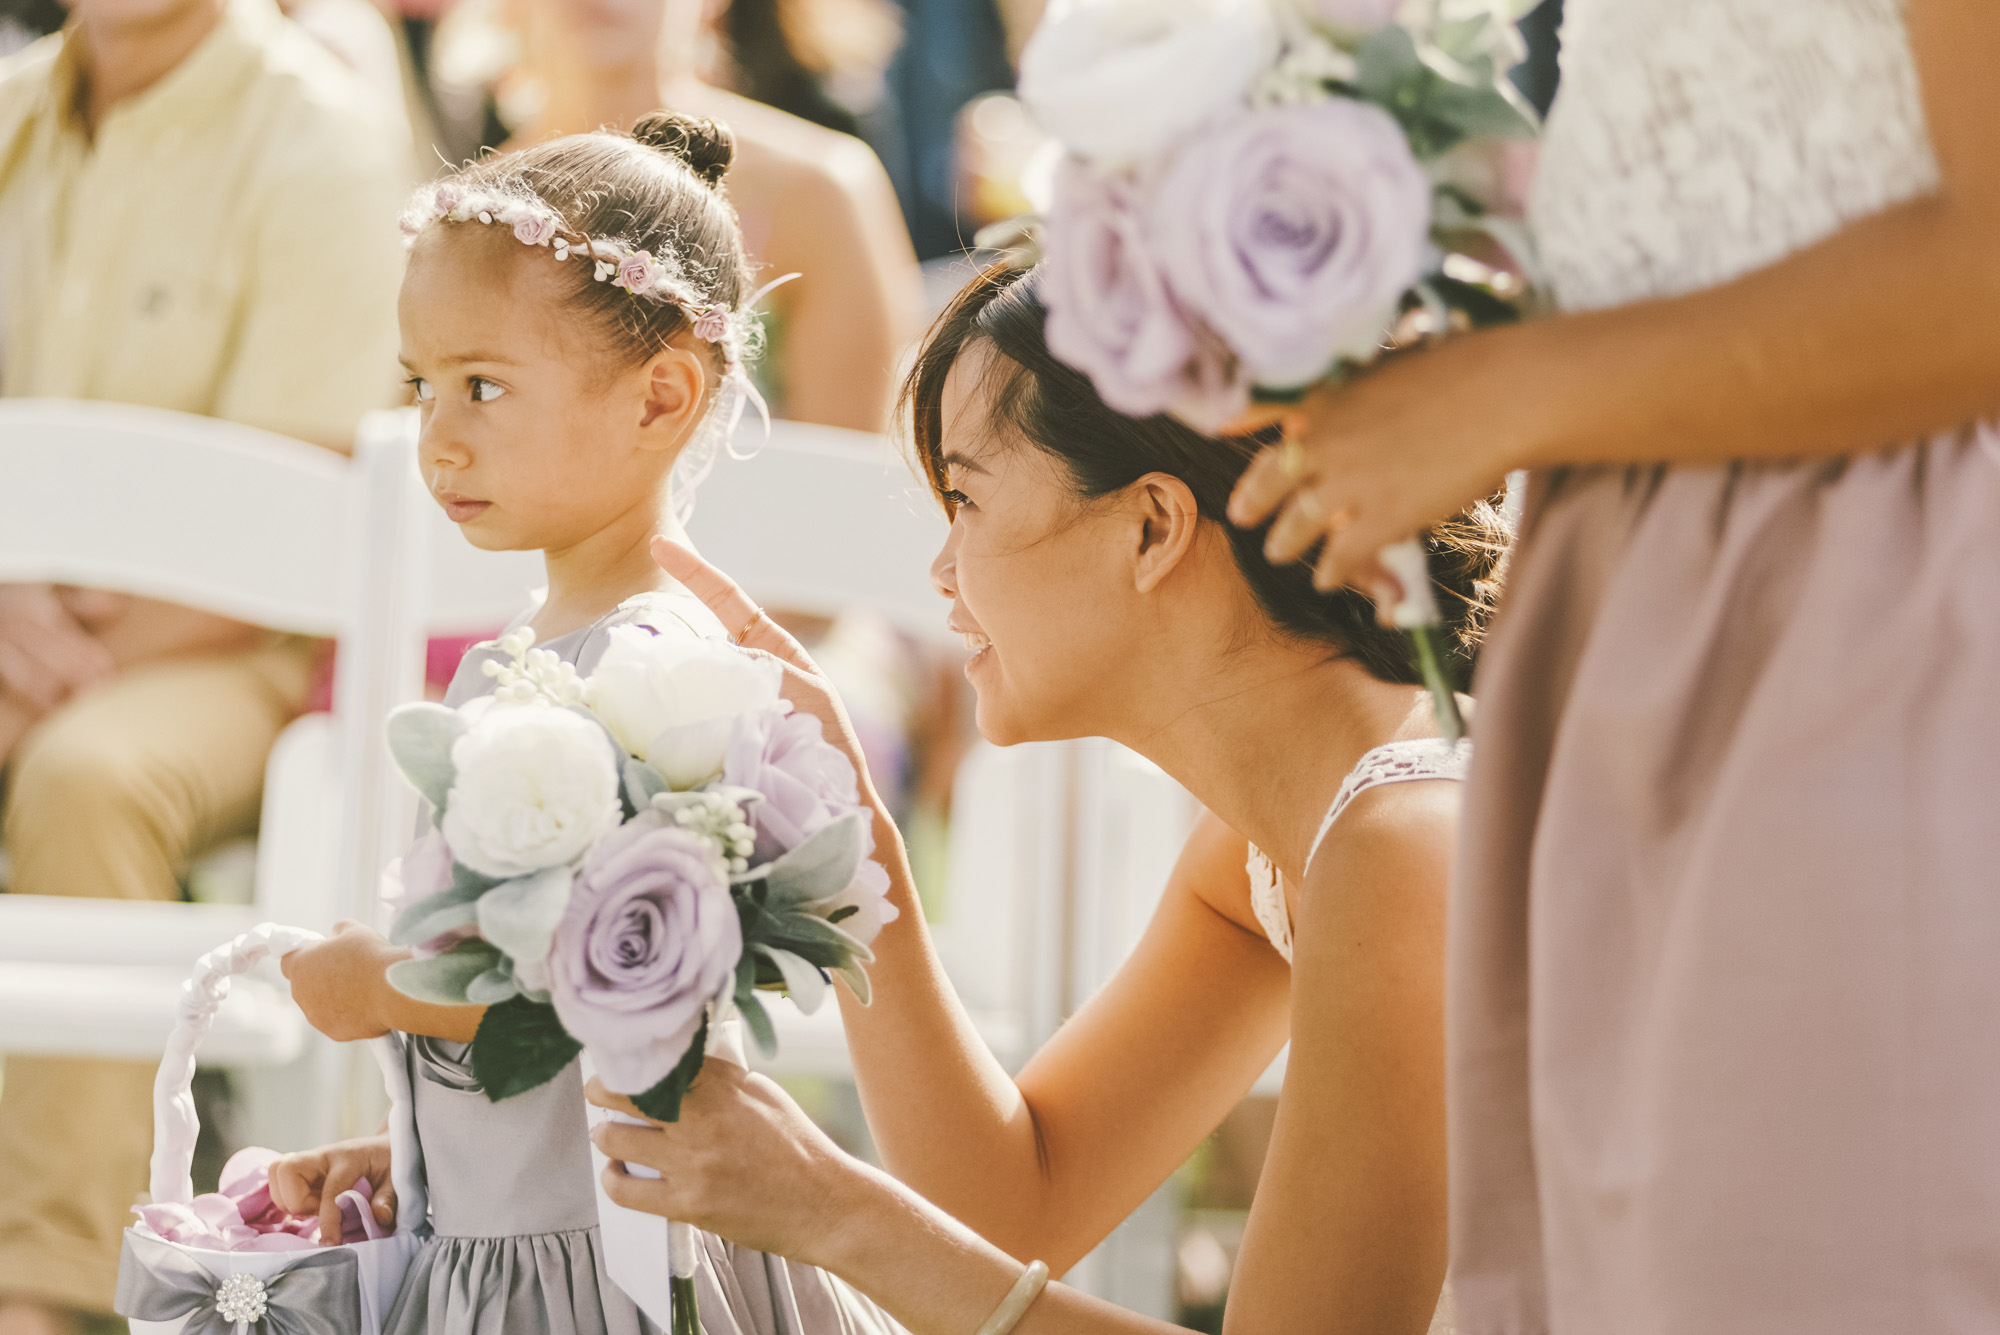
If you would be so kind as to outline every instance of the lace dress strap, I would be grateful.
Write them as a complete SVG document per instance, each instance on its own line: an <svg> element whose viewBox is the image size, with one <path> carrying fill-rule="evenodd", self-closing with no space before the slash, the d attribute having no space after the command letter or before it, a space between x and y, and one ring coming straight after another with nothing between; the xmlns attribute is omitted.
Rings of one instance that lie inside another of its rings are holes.
<svg viewBox="0 0 2000 1335"><path fill-rule="evenodd" d="M1392 742L1368 751L1344 779L1313 840L1304 865L1308 869L1336 820L1357 796L1371 788L1387 784L1432 779L1463 780L1472 752L1469 738L1453 744L1435 738ZM1276 949L1288 963L1292 957L1291 926L1279 872L1262 850L1251 844L1247 864L1253 913Z"/></svg>

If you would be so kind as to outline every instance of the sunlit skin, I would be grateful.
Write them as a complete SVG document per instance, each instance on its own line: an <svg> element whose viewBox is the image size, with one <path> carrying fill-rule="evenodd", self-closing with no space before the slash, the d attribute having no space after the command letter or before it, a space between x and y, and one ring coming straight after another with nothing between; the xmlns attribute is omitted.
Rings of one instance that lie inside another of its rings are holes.
<svg viewBox="0 0 2000 1335"><path fill-rule="evenodd" d="M542 550L549 593L531 622L538 641L590 625L635 594L674 586L649 555L648 543L657 534L681 535L670 504L669 469L703 417L718 370L685 332L653 357L631 361L568 311L551 250L523 246L505 229L464 224L429 228L414 245L400 298L401 355L422 420L418 460L433 498L473 544L487 550ZM345 1042L395 1030L463 1041L472 1039L485 1008L418 1003L387 985L386 968L409 954L363 926L345 922L326 942L289 953L282 962L296 1002L320 1031ZM332 1201L359 1176L387 1182L387 1138L366 1138L286 1158L272 1172L279 1203L299 1213L333 1211ZM393 1215L393 1193L377 1193L378 1212Z"/></svg>
<svg viewBox="0 0 2000 1335"><path fill-rule="evenodd" d="M1305 874L1306 849L1341 778L1375 744L1434 733L1427 703L1415 688L1381 683L1328 648L1279 634L1257 606L1218 524L1200 517L1184 482L1156 473L1098 501L1080 502L1049 456L992 430L989 349L975 343L948 377L942 405L952 528L931 572L969 646L981 733L1000 744L1102 734L1140 750L1187 786L1209 809L1190 837L1150 925L1129 960L1014 1078L982 1045L930 946L893 823L877 803L876 836L902 916L875 942L872 1007L842 995L843 1019L871 1132L892 1178L842 1156L769 1080L712 1062L671 1128L599 1128L598 1143L615 1159L672 1168L659 1182L608 1172L613 1198L836 1270L921 1335L976 1330L1031 1256L1061 1275L1163 1182L1237 1102L1285 1041L1291 1044L1285 1093L1230 1294L1229 1332L1423 1332L1438 1298L1445 1262L1442 1012L1443 902L1457 809L1456 784L1431 782L1375 788L1352 805ZM1254 919L1244 867L1247 837L1269 851L1286 878L1296 953L1288 969ZM1160 1331L1170 1328L1056 1286L1032 1308L1021 1332ZM748 641L791 661L787 695L848 739L838 702L796 645L762 622ZM744 614L726 578L663 546L662 559L724 617Z"/></svg>

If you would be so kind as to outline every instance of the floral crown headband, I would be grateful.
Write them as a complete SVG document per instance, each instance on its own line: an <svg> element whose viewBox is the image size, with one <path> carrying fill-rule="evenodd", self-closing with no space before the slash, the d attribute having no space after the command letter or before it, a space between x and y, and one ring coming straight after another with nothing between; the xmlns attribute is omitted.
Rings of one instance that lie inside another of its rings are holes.
<svg viewBox="0 0 2000 1335"><path fill-rule="evenodd" d="M467 190L451 181L418 191L400 222L408 244L434 221L469 222L510 227L516 239L529 246L550 246L556 260L565 262L573 255L587 256L594 262L594 277L641 297L676 305L687 315L694 335L721 348L727 367L742 363L755 325L751 313L765 294L800 274L787 274L762 286L736 310L703 299L683 277L673 255L655 256L620 239L587 237L566 229L557 211L538 199L492 191Z"/></svg>
<svg viewBox="0 0 2000 1335"><path fill-rule="evenodd" d="M539 199L493 191L468 190L452 181L418 190L400 221L408 246L430 224L442 221L507 226L524 245L549 246L558 262L585 256L594 264L594 279L624 289L636 297L675 304L684 312L696 337L716 345L724 355L724 373L708 418L674 465L676 514L684 524L692 512L695 489L708 473L720 448L739 458L733 442L746 408L754 405L769 437L770 410L745 369L744 358L756 330L754 307L774 288L802 275L791 272L763 285L734 310L703 298L684 278L674 255L655 256L620 239L588 237L566 229L558 212Z"/></svg>

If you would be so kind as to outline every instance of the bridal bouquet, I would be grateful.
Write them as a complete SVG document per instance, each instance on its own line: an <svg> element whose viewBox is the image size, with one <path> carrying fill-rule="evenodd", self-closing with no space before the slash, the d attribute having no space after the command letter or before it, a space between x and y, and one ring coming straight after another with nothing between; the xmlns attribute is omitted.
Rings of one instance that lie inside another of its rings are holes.
<svg viewBox="0 0 2000 1335"><path fill-rule="evenodd" d="M390 869L405 902L390 935L417 955L390 968L390 983L420 1001L487 1006L469 1052L473 1075L496 1102L547 1082L585 1049L604 1083L656 1119L671 1122L703 1061L709 1027L736 1013L767 1053L776 1043L759 991L783 991L808 1013L820 1005L834 971L865 1001L870 941L894 914L851 762L780 696L781 668L725 643L662 637L641 626L620 626L588 678L518 631L499 641L507 660L488 663L497 692L456 709L422 702L392 713L387 733L394 760L435 811L433 827Z"/></svg>
<svg viewBox="0 0 2000 1335"><path fill-rule="evenodd" d="M1524 234L1493 212L1499 141L1533 138L1537 121L1504 77L1520 53L1511 0L1058 0L1021 57L1020 96L1065 150L1039 240L1050 350L1088 375L1106 403L1134 417L1168 412L1213 435L1257 401L1291 401L1315 384L1360 370L1386 350L1518 318L1530 294ZM1427 627L1436 625L1423 546L1414 541L1382 555L1406 591L1393 619L1412 630L1433 692L1457 714Z"/></svg>

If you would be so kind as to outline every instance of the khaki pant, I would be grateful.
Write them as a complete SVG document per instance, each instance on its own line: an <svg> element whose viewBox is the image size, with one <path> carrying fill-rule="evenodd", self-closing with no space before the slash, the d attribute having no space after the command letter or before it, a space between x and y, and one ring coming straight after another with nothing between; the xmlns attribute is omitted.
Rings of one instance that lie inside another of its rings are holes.
<svg viewBox="0 0 2000 1335"><path fill-rule="evenodd" d="M12 891L40 895L172 900L190 860L211 844L255 829L267 754L279 732L305 705L317 655L311 642L285 639L251 652L149 664L132 669L49 716L22 740L11 760L0 834L12 859ZM7 1057L0 1092L0 1295L36 1299L83 1311L110 1311L123 1230L147 1184L154 1062Z"/></svg>

